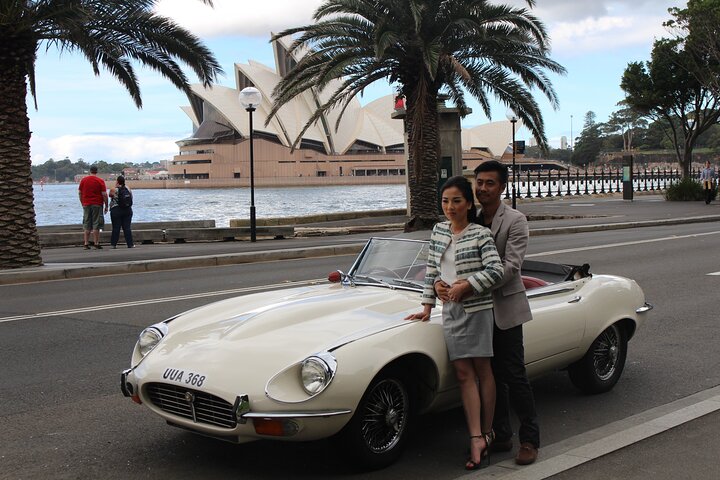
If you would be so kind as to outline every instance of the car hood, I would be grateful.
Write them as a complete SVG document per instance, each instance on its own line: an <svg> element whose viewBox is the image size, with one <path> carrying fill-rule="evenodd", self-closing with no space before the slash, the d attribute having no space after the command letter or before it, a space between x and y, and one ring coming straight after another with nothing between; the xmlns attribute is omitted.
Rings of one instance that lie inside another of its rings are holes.
<svg viewBox="0 0 720 480"><path fill-rule="evenodd" d="M320 285L237 297L201 307L181 315L168 323L169 333L143 362L147 368L154 364L157 369L174 368L183 369L222 370L231 365L247 364L262 359L262 365L252 365L259 369L269 368L276 371L317 352L327 350L383 330L410 324L402 319L408 313L419 309L419 293L369 286L350 287L338 285Z"/></svg>

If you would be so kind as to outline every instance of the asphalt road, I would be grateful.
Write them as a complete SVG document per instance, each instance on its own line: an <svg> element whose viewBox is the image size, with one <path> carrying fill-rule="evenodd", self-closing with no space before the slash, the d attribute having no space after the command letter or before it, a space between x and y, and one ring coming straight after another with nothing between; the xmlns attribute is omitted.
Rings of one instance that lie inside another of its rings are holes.
<svg viewBox="0 0 720 480"><path fill-rule="evenodd" d="M69 280L0 287L0 405L0 432L0 479L51 478L181 478L315 478L356 477L380 479L455 478L466 475L462 468L467 440L461 410L419 418L404 456L398 463L382 471L361 475L340 461L329 441L306 444L260 442L237 446L193 435L165 425L159 418L120 395L117 374L128 365L131 349L141 328L179 312L232 294L219 292L325 277L330 270L349 267L352 257L336 257ZM632 339L625 373L613 391L596 397L579 395L562 371L533 381L545 446L720 384L720 350L715 346L720 330L717 296L720 273L720 225L711 223L532 238L529 254L532 258L567 263L590 263L593 272L618 274L636 279L655 308L644 328Z"/></svg>

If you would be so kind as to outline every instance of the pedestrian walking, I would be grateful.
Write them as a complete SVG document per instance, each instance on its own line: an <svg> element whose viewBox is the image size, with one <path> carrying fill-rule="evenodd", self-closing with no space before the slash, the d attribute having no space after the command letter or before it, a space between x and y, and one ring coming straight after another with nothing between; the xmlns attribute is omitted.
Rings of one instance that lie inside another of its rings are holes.
<svg viewBox="0 0 720 480"><path fill-rule="evenodd" d="M710 161L705 161L705 167L701 172L700 180L703 186L705 201L706 204L710 204L712 200L713 193L714 193L716 174L715 169L711 165Z"/></svg>

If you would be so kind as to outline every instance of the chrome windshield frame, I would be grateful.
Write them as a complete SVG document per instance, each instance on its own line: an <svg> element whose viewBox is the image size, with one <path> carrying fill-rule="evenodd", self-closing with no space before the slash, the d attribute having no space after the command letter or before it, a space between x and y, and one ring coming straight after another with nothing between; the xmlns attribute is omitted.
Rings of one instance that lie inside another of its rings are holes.
<svg viewBox="0 0 720 480"><path fill-rule="evenodd" d="M424 247L430 243L426 240L408 239L402 238L380 237L371 237L356 258L349 270L347 275L348 279L343 281L343 285L348 285L379 286L385 288L390 288L394 290L403 290L417 292L421 292L424 286L420 283L415 286L406 285L409 281L405 278L401 278L406 284L402 285L392 283L392 279L384 279L380 282L365 281L357 279L354 276L365 258L370 247L374 242L381 241L385 241L420 244ZM422 251L422 246L416 254L412 264L414 266Z"/></svg>

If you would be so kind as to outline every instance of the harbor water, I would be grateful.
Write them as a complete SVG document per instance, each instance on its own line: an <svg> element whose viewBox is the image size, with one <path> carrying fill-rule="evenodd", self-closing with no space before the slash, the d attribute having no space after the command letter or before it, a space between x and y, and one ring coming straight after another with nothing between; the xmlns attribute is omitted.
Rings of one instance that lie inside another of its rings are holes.
<svg viewBox="0 0 720 480"><path fill-rule="evenodd" d="M406 208L406 191L404 185L354 185L347 186L255 188L256 218L299 216L328 213ZM226 188L222 189L134 189L133 222L192 220L215 220L218 227L229 226L229 219L248 219L250 209L250 188ZM34 185L34 201L37 225L82 224L82 208L79 201L77 184ZM110 222L108 213L105 222Z"/></svg>

